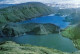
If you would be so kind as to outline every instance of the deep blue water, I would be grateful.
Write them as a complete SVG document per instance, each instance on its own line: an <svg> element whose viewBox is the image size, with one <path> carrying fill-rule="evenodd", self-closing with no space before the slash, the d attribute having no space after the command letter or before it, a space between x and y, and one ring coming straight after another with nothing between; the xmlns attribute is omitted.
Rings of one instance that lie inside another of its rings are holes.
<svg viewBox="0 0 80 54"><path fill-rule="evenodd" d="M44 17L33 18L33 19L21 22L22 23L49 23L54 24L58 26L62 29L62 28L66 28L70 23L71 22L64 22L65 18L58 16L42 16Z"/></svg>
<svg viewBox="0 0 80 54"><path fill-rule="evenodd" d="M57 49L65 52L73 52L78 50L74 47L74 45L71 40L62 36L58 33L55 34L43 35L28 35L17 37L10 37L0 38L0 42L8 40L9 41L14 41L21 44L29 44L33 45L46 47L51 48ZM64 22L65 18L57 16L45 16L37 18L36 18L29 20L21 22L18 23L49 23L54 24L58 26L62 29L67 28L65 27L69 26L70 23L68 22Z"/></svg>

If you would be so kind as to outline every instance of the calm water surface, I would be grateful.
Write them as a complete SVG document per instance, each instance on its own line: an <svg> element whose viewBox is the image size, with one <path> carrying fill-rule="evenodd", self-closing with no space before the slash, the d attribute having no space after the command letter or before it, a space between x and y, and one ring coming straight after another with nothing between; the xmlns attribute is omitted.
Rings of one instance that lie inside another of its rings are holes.
<svg viewBox="0 0 80 54"><path fill-rule="evenodd" d="M70 23L71 22L64 22L65 18L58 16L42 16L44 17L33 18L33 19L21 22L19 23L49 23L54 24L58 26L62 29L67 27Z"/></svg>
<svg viewBox="0 0 80 54"><path fill-rule="evenodd" d="M71 40L67 38L61 36L60 34L56 33L57 34L42 35L28 35L17 37L10 37L0 38L0 42L4 41L8 41L6 40L10 41L14 41L21 44L29 44L33 45L42 46L50 48L54 48L62 51L69 52L73 52L78 50L74 47L74 46ZM27 21L19 22L22 23L49 23L54 24L58 26L62 29L66 28L66 27L71 23L62 21L66 19L65 18L57 16L55 16L49 15L51 16L46 16L32 19Z"/></svg>

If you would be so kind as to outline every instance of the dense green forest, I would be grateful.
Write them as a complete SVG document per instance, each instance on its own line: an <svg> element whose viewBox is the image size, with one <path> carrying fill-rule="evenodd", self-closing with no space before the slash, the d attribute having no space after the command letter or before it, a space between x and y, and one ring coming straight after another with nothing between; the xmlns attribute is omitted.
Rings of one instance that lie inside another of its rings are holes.
<svg viewBox="0 0 80 54"><path fill-rule="evenodd" d="M20 24L10 23L12 24L7 24L4 26L5 27L1 29L3 34L5 34L2 36L10 36L8 37L13 36L13 37L16 36L20 36L24 34L25 33L26 34L30 34L30 36L32 32L34 33L31 35L35 34L33 35L38 35L49 34L58 32L59 27L55 25L48 23L44 24L36 23L32 23ZM2 35L1 33L0 35Z"/></svg>
<svg viewBox="0 0 80 54"><path fill-rule="evenodd" d="M13 6L8 7L1 9L0 10L0 23L12 22L16 22L26 20L37 17L44 16L50 14L54 12L51 7L47 6L44 4L37 2L28 2L30 3L17 4Z"/></svg>

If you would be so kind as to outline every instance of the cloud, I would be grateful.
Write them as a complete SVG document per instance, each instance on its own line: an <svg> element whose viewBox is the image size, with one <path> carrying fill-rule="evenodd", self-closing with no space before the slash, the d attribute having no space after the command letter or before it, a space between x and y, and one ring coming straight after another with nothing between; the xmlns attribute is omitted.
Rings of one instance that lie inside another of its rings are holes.
<svg viewBox="0 0 80 54"><path fill-rule="evenodd" d="M15 4L28 2L42 2L45 3L53 1L51 0L45 0L47 1L43 0L0 0L0 4Z"/></svg>
<svg viewBox="0 0 80 54"><path fill-rule="evenodd" d="M9 1L11 0L0 0L0 4L6 4L14 2L14 0Z"/></svg>
<svg viewBox="0 0 80 54"><path fill-rule="evenodd" d="M80 3L80 0L75 1L77 0L0 0L0 4L16 4L28 2L36 2L34 1L39 2L47 3L58 2L63 2L66 3L64 2L73 3Z"/></svg>

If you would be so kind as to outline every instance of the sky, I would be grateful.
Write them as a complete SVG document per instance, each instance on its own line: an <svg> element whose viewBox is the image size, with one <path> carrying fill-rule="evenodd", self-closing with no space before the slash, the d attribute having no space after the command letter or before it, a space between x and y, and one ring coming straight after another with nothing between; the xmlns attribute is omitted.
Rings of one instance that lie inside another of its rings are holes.
<svg viewBox="0 0 80 54"><path fill-rule="evenodd" d="M28 2L35 2L36 1L36 2L49 3L57 2L60 3L58 2L67 3L80 3L80 0L4 0L0 0L0 4L16 4Z"/></svg>

